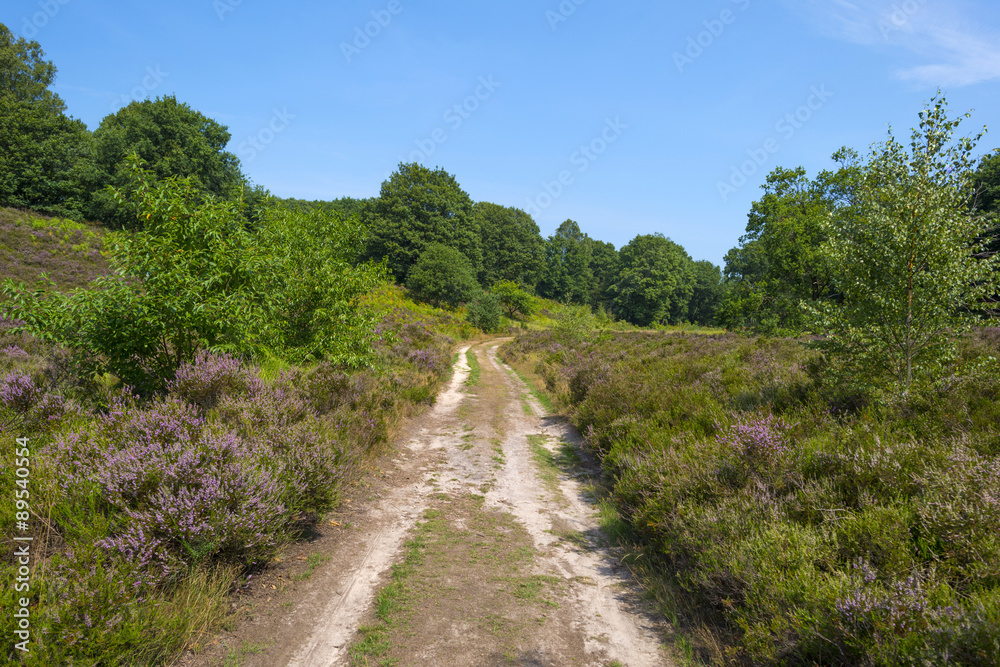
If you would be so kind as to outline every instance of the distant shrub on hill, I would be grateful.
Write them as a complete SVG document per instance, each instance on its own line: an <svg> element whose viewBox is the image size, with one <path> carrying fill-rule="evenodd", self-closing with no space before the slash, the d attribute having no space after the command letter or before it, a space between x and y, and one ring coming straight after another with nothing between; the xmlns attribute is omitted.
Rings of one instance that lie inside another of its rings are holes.
<svg viewBox="0 0 1000 667"><path fill-rule="evenodd" d="M454 248L438 243L434 243L427 246L407 274L406 286L416 296L439 306L445 305L455 309L462 303L470 300L481 289L475 279L473 265L462 252Z"/></svg>

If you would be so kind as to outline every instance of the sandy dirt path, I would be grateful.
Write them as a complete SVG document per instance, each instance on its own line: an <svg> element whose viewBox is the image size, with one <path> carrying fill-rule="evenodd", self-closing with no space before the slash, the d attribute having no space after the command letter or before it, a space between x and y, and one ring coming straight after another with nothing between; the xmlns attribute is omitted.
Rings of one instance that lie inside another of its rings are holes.
<svg viewBox="0 0 1000 667"><path fill-rule="evenodd" d="M496 356L501 340L461 349L452 379L431 410L408 423L381 475L354 500L349 519L333 522L341 528L317 542L325 562L308 578L270 585L275 594L217 647L180 664L315 667L360 664L435 665L576 665L645 667L674 664L661 642L666 630L662 620L649 613L627 571L604 541L586 485L595 468L579 447L579 435L565 421L547 416L518 377ZM417 555L396 620L385 626L388 639L379 656L352 657L351 647L362 639L357 629L379 623L373 611L376 596L405 554ZM412 536L419 535L420 548L416 554Z"/></svg>

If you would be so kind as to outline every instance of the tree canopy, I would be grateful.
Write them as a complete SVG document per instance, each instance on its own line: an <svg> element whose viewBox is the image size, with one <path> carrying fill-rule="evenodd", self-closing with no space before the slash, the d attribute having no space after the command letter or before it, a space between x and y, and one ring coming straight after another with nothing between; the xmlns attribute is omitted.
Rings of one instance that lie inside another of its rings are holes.
<svg viewBox="0 0 1000 667"><path fill-rule="evenodd" d="M49 89L55 79L56 67L45 59L39 43L15 37L6 26L0 23L0 205L28 208L75 218L82 217L88 205L91 150L91 136L84 124L65 115L65 103Z"/></svg>
<svg viewBox="0 0 1000 667"><path fill-rule="evenodd" d="M693 292L693 262L682 247L660 234L638 235L620 250L620 272L615 283L610 289L615 312L628 321L643 326L657 323L678 322L686 318L688 305Z"/></svg>
<svg viewBox="0 0 1000 667"><path fill-rule="evenodd" d="M852 216L853 189L858 176L857 153L845 147L832 156L842 165L836 172L823 171L813 180L807 179L805 168L787 169L779 167L767 176L763 197L752 204L745 235L740 238L740 245L726 253L725 277L731 286L719 316L721 322L732 329L749 328L759 331L774 332L779 330L800 331L806 326L801 303L826 298L831 290L829 269L822 245L826 239L825 222L831 215Z"/></svg>
<svg viewBox="0 0 1000 667"><path fill-rule="evenodd" d="M137 154L158 181L172 177L189 178L195 190L209 196L226 199L235 198L245 184L236 156L225 150L231 136L227 128L172 96L165 96L154 100L134 101L104 119L94 133L94 162L99 182L117 188L128 188L130 175L128 160L130 155ZM109 192L95 192L92 216L112 226L122 227L138 224L134 211L120 209Z"/></svg>
<svg viewBox="0 0 1000 667"><path fill-rule="evenodd" d="M593 287L594 279L591 267L592 247L587 241L588 237L582 232L577 222L568 219L559 226L554 234L547 239L545 248L546 256L546 263L544 276L537 288L542 296L561 302L583 304L588 303Z"/></svg>
<svg viewBox="0 0 1000 667"><path fill-rule="evenodd" d="M875 147L857 185L857 216L831 216L823 227L829 238L823 249L831 261L833 281L841 298L815 309L819 326L830 335L830 346L843 366L845 377L868 386L895 386L906 392L917 379L934 378L944 362L954 357L956 337L982 303L1000 287L997 256L981 257L990 220L974 210L976 189L971 153L982 134L953 141L953 134L963 118L948 119L946 99L938 95L920 114L920 127L913 129L909 151L891 133L887 141Z"/></svg>
<svg viewBox="0 0 1000 667"><path fill-rule="evenodd" d="M408 272L406 285L415 295L436 305L446 305L454 308L474 297L481 290L474 276L474 268L466 256L458 249L438 243L430 243L425 249Z"/></svg>
<svg viewBox="0 0 1000 667"><path fill-rule="evenodd" d="M530 287L536 286L544 269L545 256L544 243L537 225L529 214L520 209L484 202L477 202L473 207L480 229L483 260L479 280L482 285L490 285L502 280L515 282Z"/></svg>
<svg viewBox="0 0 1000 667"><path fill-rule="evenodd" d="M475 275L482 269L482 256L479 223L473 212L473 204L468 194L462 190L454 176L439 168L434 170L415 163L403 164L382 184L379 197L366 207L365 220L369 233L365 256L374 259L385 259L388 269L399 283L407 282L408 272L426 248L432 244L441 244L458 250L468 259Z"/></svg>

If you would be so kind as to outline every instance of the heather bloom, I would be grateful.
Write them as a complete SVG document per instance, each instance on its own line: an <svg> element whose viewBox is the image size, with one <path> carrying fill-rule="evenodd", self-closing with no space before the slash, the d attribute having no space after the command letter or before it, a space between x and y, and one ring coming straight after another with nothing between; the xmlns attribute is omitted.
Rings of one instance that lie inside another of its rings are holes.
<svg viewBox="0 0 1000 667"><path fill-rule="evenodd" d="M42 396L41 389L35 386L30 377L24 373L14 372L0 376L0 404L20 412L26 412L37 404Z"/></svg>
<svg viewBox="0 0 1000 667"><path fill-rule="evenodd" d="M785 434L789 426L785 421L770 414L761 416L753 415L742 415L727 429L716 438L719 443L727 446L751 462L777 460L789 450Z"/></svg>
<svg viewBox="0 0 1000 667"><path fill-rule="evenodd" d="M754 350L753 354L748 360L748 367L754 374L761 375L768 374L772 372L775 366L775 359L772 354L762 349Z"/></svg>
<svg viewBox="0 0 1000 667"><path fill-rule="evenodd" d="M135 579L136 585L156 585L179 571L188 563L215 558L244 563L256 562L271 554L279 534L288 526L288 513L282 498L285 486L280 477L285 468L269 464L259 446L252 446L235 432L209 429L195 407L173 398L140 410L126 396L114 402L93 427L60 436L45 452L68 491L83 493L96 491L124 521L121 529L96 545L119 554L143 573ZM301 471L288 469L290 476Z"/></svg>
<svg viewBox="0 0 1000 667"><path fill-rule="evenodd" d="M437 372L441 363L440 355L435 354L432 350L422 349L419 349L408 352L407 359L419 369L431 372Z"/></svg>
<svg viewBox="0 0 1000 667"><path fill-rule="evenodd" d="M0 355L6 356L9 359L27 359L31 356L24 350L16 345L11 345L0 350Z"/></svg>
<svg viewBox="0 0 1000 667"><path fill-rule="evenodd" d="M881 584L868 563L861 558L852 565L852 584L849 593L836 603L835 608L843 628L853 635L860 633L879 635L901 635L927 627L926 618L931 611L946 615L953 610L949 608L932 610L928 602L922 579L919 575L912 575L903 580L895 580L886 585Z"/></svg>
<svg viewBox="0 0 1000 667"><path fill-rule="evenodd" d="M264 384L251 369L244 367L238 359L224 355L214 355L206 351L201 351L192 363L182 365L175 373L175 377L169 386L172 393L196 405L204 411L211 410L225 395L243 395L259 393L263 388Z"/></svg>

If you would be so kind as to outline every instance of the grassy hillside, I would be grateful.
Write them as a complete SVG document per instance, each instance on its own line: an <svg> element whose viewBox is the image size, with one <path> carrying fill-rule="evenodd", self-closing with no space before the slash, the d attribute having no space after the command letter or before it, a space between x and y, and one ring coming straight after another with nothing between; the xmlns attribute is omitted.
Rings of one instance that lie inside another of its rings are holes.
<svg viewBox="0 0 1000 667"><path fill-rule="evenodd" d="M97 276L107 273L108 265L101 253L105 230L101 227L9 208L0 208L0 266L4 266L3 277L32 286L46 274L60 290L82 287Z"/></svg>

